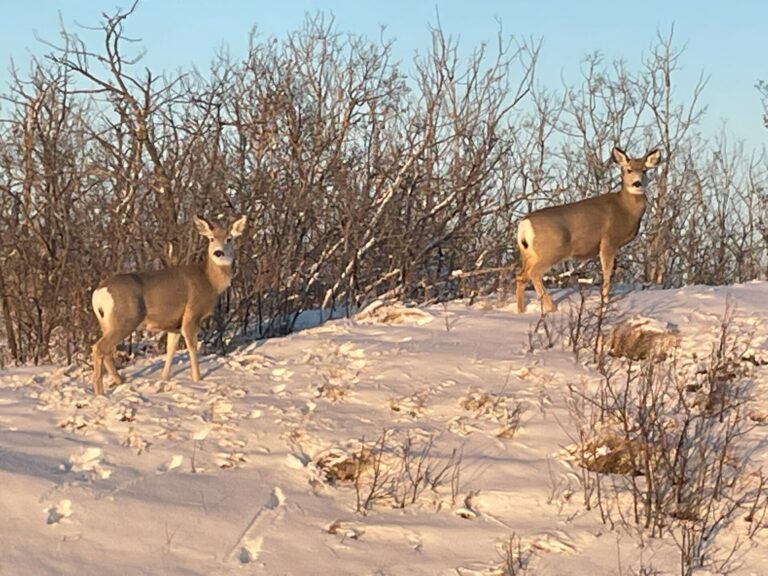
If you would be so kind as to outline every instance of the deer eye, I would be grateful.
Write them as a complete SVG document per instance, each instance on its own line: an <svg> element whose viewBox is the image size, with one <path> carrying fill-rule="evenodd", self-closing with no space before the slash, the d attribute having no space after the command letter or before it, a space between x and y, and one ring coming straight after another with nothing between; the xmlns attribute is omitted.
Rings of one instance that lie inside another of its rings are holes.
<svg viewBox="0 0 768 576"><path fill-rule="evenodd" d="M230 244L232 241L232 237L227 237L226 242L228 244Z"/></svg>

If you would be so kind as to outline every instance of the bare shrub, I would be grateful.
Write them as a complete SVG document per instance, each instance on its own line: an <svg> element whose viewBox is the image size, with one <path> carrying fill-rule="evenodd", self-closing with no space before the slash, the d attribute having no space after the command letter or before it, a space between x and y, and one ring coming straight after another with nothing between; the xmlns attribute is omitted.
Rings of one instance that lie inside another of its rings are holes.
<svg viewBox="0 0 768 576"><path fill-rule="evenodd" d="M504 541L501 547L502 564L501 565L501 576L524 576L531 573L529 569L533 555L533 551L529 548L524 548L520 537L513 533L508 539Z"/></svg>
<svg viewBox="0 0 768 576"><path fill-rule="evenodd" d="M572 352L577 361L581 359L583 353L588 352L591 356L591 361L595 363L599 369L603 369L608 342L606 331L617 314L616 300L604 302L601 296L596 297L590 281L581 281L577 282L576 296L566 309L568 313L555 315L541 314L535 323L530 326L527 334L528 352L531 353L538 349L550 349L559 344L562 350Z"/></svg>
<svg viewBox="0 0 768 576"><path fill-rule="evenodd" d="M564 329L562 325L557 325L557 321L552 318L554 316L541 313L535 324L530 324L527 333L528 349L528 353L532 353L537 350L545 350L553 348L557 342L563 340Z"/></svg>
<svg viewBox="0 0 768 576"><path fill-rule="evenodd" d="M459 404L463 409L471 413L473 418L488 421L499 426L494 432L497 437L508 439L512 438L519 428L521 417L527 409L527 404L505 396L503 388L498 394L479 389L470 389L465 396L460 399Z"/></svg>
<svg viewBox="0 0 768 576"><path fill-rule="evenodd" d="M402 433L392 430L384 430L378 438L371 442L361 440L358 448L352 451L332 450L317 459L316 466L323 473L325 482L332 486L345 486L355 488L355 511L365 514L377 504L387 504L396 509L419 503L423 500L438 509L442 506L443 498L447 498L451 506L455 505L460 494L463 460L462 449L453 448L449 455L437 453L433 436L417 436L411 431ZM425 499L427 494L433 495L431 499Z"/></svg>
<svg viewBox="0 0 768 576"><path fill-rule="evenodd" d="M589 508L597 506L604 522L639 526L652 537L670 537L680 550L681 574L688 575L697 567L706 566L722 572L735 560L735 550L751 541L756 516L764 517L766 505L763 472L749 465L749 451L746 436L755 425L747 416L750 381L740 364L740 348L731 332L731 315L727 311L710 361L704 370L683 362L677 354L661 364L652 358L638 363L628 360L614 360L594 393L585 394L572 386L570 405L577 431L568 452L582 470L585 505ZM747 521L747 528L742 537L728 547L719 548L717 536L741 516Z"/></svg>
<svg viewBox="0 0 768 576"><path fill-rule="evenodd" d="M189 222L196 212L215 217L242 214L255 224L243 240L236 277L203 331L207 350L225 352L239 336L264 337L292 332L304 310L351 312L379 297L417 303L436 302L503 289L514 258L514 224L521 215L541 206L583 198L612 188L606 152L619 141L638 148L660 146L665 158L635 250L621 253L616 263L615 280L677 286L687 282L723 283L765 277L768 266L768 203L764 202L768 170L764 151L750 151L723 138L704 139L699 133L705 77L686 98L677 96L677 75L683 56L670 35L659 35L637 71L593 53L584 59L582 80L561 89L533 84L541 44L502 36L468 52L439 28L428 31L428 47L410 63L397 63L390 38L368 39L339 31L333 18L318 12L282 38L253 38L243 60L216 54L207 70L157 74L142 64L142 52L128 34L134 7L102 16L100 44L89 46L69 30L46 42L47 55L33 60L26 74L15 68L5 94L0 135L0 330L0 362L78 361L88 349L96 326L89 307L90 292L103 277L116 272L186 262L200 257L202 249ZM573 346L585 339L580 331L569 335ZM553 346L558 333L543 336Z"/></svg>

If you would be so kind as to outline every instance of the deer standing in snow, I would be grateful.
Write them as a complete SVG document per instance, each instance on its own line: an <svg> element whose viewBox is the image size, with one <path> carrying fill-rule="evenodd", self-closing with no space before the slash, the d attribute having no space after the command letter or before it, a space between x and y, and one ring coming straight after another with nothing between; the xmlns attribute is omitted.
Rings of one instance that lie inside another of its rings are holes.
<svg viewBox="0 0 768 576"><path fill-rule="evenodd" d="M202 320L212 314L218 298L230 285L235 251L234 239L242 235L247 217L242 216L227 228L212 225L202 218L194 217L196 230L209 240L206 260L188 265L179 265L160 270L118 274L107 279L92 294L92 305L103 335L93 346L94 380L94 393L101 396L104 392L102 368L104 363L116 384L124 382L113 363L116 345L141 325L149 331L167 331L167 350L162 379L167 380L170 375L171 364L180 336L184 336L189 354L193 382L200 381L197 334Z"/></svg>
<svg viewBox="0 0 768 576"><path fill-rule="evenodd" d="M522 260L522 265L516 277L517 312L522 313L525 307L524 294L526 283L530 279L541 301L544 313L552 312L557 309L543 285L542 276L549 268L569 258L584 259L599 255L603 277L601 295L604 301L608 298L615 257L617 250L635 238L646 206L645 191L646 171L658 165L661 157L658 149L651 150L640 158L630 158L620 148L614 147L611 158L622 168L622 185L620 191L606 194L563 205L544 208L531 213L521 221L518 227L517 241Z"/></svg>

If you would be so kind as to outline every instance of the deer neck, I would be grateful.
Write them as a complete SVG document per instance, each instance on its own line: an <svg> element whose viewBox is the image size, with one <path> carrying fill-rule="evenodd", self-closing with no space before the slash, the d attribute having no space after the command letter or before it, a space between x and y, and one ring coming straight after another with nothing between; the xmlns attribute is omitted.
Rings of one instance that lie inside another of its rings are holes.
<svg viewBox="0 0 768 576"><path fill-rule="evenodd" d="M622 188L618 196L621 206L629 213L639 219L644 213L646 206L646 199L644 194L638 194L632 193L623 188Z"/></svg>
<svg viewBox="0 0 768 576"><path fill-rule="evenodd" d="M232 265L219 265L214 263L210 258L206 260L205 267L205 273L212 286L218 295L223 292L230 286L232 277Z"/></svg>

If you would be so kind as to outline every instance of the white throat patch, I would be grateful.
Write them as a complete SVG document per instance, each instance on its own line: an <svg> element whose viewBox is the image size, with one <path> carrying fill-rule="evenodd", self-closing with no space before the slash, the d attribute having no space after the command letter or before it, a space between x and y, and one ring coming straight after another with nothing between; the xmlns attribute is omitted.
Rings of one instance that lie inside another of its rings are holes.
<svg viewBox="0 0 768 576"><path fill-rule="evenodd" d="M211 254L211 259L216 265L221 266L230 266L233 264L234 258L230 256L225 255L225 256L218 257Z"/></svg>

